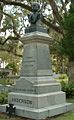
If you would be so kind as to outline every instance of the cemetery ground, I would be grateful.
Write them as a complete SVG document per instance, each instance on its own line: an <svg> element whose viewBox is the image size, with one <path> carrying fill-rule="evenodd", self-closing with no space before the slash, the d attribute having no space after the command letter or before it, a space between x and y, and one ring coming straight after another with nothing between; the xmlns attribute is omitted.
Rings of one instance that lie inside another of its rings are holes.
<svg viewBox="0 0 74 120"><path fill-rule="evenodd" d="M46 120L74 120L74 110L70 111L70 112L60 115L50 118L46 118ZM9 117L5 114L1 114L0 112L0 120L30 120L30 119L18 117L16 115L14 118L14 116L11 118L7 118ZM69 102L70 102L74 103L74 98L71 98L66 100Z"/></svg>
<svg viewBox="0 0 74 120"><path fill-rule="evenodd" d="M55 116L51 118L46 118L46 120L74 120L74 108L73 110L67 113L62 114L57 116ZM0 113L0 120L31 120L29 119L16 116L12 116L10 119L7 115L8 114ZM67 84L68 80L66 75L61 75L58 80L59 81L66 82ZM67 102L69 102L74 103L74 92L74 91L73 92L73 95L73 96L69 97L71 98L67 98ZM8 84L9 82L9 84L13 83L12 80L6 80L6 81L5 83L5 79L3 83L4 84ZM67 87L67 91L69 86L69 89L72 88L72 85L68 86L65 87ZM5 94L3 95L7 97L7 95ZM69 91L71 95L72 95L71 93L72 93L72 92ZM73 89L74 90L74 85L73 84ZM67 95L69 95L68 92ZM64 83L63 85L65 85ZM0 97L1 99L1 95ZM1 83L2 83L2 82L1 81ZM5 102L5 101L4 100L4 102ZM0 102L0 104L1 104L1 103Z"/></svg>

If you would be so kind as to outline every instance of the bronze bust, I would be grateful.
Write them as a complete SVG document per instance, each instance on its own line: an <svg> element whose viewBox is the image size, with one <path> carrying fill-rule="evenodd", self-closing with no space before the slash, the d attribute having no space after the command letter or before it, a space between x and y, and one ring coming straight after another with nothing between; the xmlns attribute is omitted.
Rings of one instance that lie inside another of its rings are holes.
<svg viewBox="0 0 74 120"><path fill-rule="evenodd" d="M32 6L32 13L29 14L28 17L30 23L32 24L36 24L41 18L40 5L37 3L33 3Z"/></svg>
<svg viewBox="0 0 74 120"><path fill-rule="evenodd" d="M47 33L47 28L45 27L43 27L42 22L43 17L42 13L42 9L40 7L39 3L34 3L30 6L32 7L32 12L28 15L28 19L30 24L30 26L25 29L25 33L28 33L37 31L45 33Z"/></svg>

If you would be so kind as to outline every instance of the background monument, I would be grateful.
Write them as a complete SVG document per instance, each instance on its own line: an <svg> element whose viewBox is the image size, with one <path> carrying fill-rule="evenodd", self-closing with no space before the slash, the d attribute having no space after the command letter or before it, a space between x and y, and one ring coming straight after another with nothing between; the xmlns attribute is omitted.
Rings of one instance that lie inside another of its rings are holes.
<svg viewBox="0 0 74 120"><path fill-rule="evenodd" d="M72 104L70 103L66 103L65 93L61 91L61 88L60 83L56 82L54 79L53 73L52 71L50 54L49 47L51 37L47 34L47 29L42 26L41 27L41 23L42 15L40 11L40 7L38 3L34 3L32 6L32 12L29 16L29 21L31 24L31 26L26 29L26 33L25 36L20 40L22 41L24 45L24 49L23 56L22 65L20 74L20 78L16 83L16 84L13 89L13 91L9 93L8 98L8 103L10 104L14 104L14 105L16 108L16 115L30 118L35 119L45 119L46 117L50 117L56 115L69 111L72 109ZM2 109L5 110L5 109L6 108Z"/></svg>

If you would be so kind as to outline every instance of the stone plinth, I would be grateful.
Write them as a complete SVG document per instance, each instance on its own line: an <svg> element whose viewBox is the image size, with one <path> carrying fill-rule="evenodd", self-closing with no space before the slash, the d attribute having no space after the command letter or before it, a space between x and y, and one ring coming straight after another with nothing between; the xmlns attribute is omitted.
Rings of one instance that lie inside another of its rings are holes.
<svg viewBox="0 0 74 120"><path fill-rule="evenodd" d="M49 46L51 39L47 33L37 32L33 32L25 35L25 37L21 38L21 40L24 44L24 48L22 64L20 75L20 79L15 83L17 84L13 87L13 91L9 93L8 98L8 103L13 103L16 108L16 115L29 118L36 119L44 119L47 117L49 117L70 111L73 107L74 106L70 103L66 103L66 100L65 93L61 91L61 87L60 83L59 83L54 80L53 71L52 73L51 59L50 55ZM5 106L0 106L2 107L2 111L4 112L5 108Z"/></svg>
<svg viewBox="0 0 74 120"><path fill-rule="evenodd" d="M50 56L49 48L48 44L50 41L50 36L49 38L48 34L39 32L35 32L33 33L28 33L27 36L26 34L24 38L21 38L21 41L25 44L24 47L23 59L22 63L21 72L21 76L31 76L29 77L34 76L32 77L41 76L47 76L52 75L51 61Z"/></svg>

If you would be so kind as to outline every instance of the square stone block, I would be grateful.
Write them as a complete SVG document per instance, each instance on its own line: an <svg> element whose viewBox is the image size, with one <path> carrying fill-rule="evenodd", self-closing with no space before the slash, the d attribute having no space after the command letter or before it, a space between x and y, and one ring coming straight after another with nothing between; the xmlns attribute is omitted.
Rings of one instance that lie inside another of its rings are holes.
<svg viewBox="0 0 74 120"><path fill-rule="evenodd" d="M9 93L8 99L8 103L11 103L15 105L27 107L34 108L38 108L36 109L43 108L49 106L60 104L62 104L66 102L65 99L65 93L61 91L59 92L55 92L43 94L37 94L39 95L35 94L29 94L19 93L15 93L13 92Z"/></svg>

